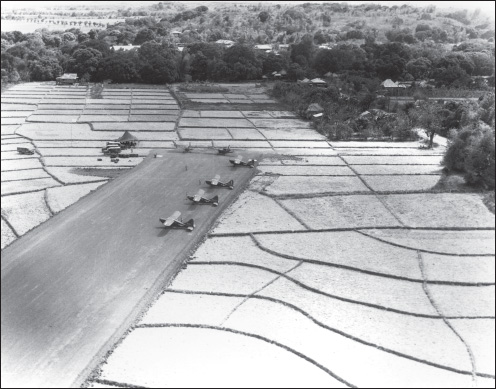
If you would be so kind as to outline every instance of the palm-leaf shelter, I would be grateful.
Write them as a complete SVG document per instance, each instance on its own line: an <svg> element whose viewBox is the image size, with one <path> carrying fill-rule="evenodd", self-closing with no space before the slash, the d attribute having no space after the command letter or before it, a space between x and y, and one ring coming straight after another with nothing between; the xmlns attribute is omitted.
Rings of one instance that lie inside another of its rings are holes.
<svg viewBox="0 0 496 389"><path fill-rule="evenodd" d="M138 138L133 135L128 131L126 130L122 136L115 140L121 143L121 145L129 147L136 147L139 141Z"/></svg>
<svg viewBox="0 0 496 389"><path fill-rule="evenodd" d="M313 103L309 105L306 111L306 112L310 114L314 114L323 113L324 111L324 109L317 103Z"/></svg>
<svg viewBox="0 0 496 389"><path fill-rule="evenodd" d="M323 116L324 110L318 103L311 103L306 110L306 114L307 118L319 118Z"/></svg>

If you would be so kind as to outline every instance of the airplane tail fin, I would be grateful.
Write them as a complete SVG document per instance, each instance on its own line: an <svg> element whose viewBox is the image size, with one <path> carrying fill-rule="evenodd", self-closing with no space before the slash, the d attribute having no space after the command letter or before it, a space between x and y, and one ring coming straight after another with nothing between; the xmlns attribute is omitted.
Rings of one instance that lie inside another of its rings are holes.
<svg viewBox="0 0 496 389"><path fill-rule="evenodd" d="M192 230L193 230L195 226L194 221L194 219L191 219L185 223L185 226L187 226L187 229L191 231Z"/></svg>
<svg viewBox="0 0 496 389"><path fill-rule="evenodd" d="M231 181L227 182L227 185L231 188L233 188L234 184L234 181L233 180L229 180Z"/></svg>
<svg viewBox="0 0 496 389"><path fill-rule="evenodd" d="M219 199L217 195L213 197L212 196L211 200L214 206L217 206L219 201Z"/></svg>

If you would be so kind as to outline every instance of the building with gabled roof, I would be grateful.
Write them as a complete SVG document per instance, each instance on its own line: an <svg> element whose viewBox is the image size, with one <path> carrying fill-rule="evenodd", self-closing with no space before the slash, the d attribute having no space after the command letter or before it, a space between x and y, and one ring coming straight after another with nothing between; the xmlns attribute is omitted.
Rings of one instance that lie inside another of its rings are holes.
<svg viewBox="0 0 496 389"><path fill-rule="evenodd" d="M315 78L311 80L310 79L310 84L316 86L327 86L327 82L319 78Z"/></svg>
<svg viewBox="0 0 496 389"><path fill-rule="evenodd" d="M130 44L128 45L117 45L111 46L111 48L117 51L117 50L121 50L128 51L136 48L140 48L142 46L138 45L134 45Z"/></svg>
<svg viewBox="0 0 496 389"><path fill-rule="evenodd" d="M387 79L381 83L381 87L382 86L386 88L396 88L397 86L397 84L390 79Z"/></svg>
<svg viewBox="0 0 496 389"><path fill-rule="evenodd" d="M388 79L384 81L380 84L385 88L406 88L406 84L401 82L394 82L390 79Z"/></svg>
<svg viewBox="0 0 496 389"><path fill-rule="evenodd" d="M234 45L235 43L234 41L230 40L229 40L220 39L214 42L217 44L221 44L228 48Z"/></svg>
<svg viewBox="0 0 496 389"><path fill-rule="evenodd" d="M76 73L65 73L61 76L56 78L56 83L59 84L67 84L71 85L76 83L80 80L79 79Z"/></svg>
<svg viewBox="0 0 496 389"><path fill-rule="evenodd" d="M258 44L260 45L255 45L254 48L256 50L258 50L266 52L271 52L273 49L272 45L268 44Z"/></svg>

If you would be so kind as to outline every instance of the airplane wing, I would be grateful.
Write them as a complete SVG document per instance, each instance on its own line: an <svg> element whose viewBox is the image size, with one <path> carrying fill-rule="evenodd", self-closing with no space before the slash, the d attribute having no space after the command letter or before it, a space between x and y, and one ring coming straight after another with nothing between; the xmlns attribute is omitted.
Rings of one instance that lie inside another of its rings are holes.
<svg viewBox="0 0 496 389"><path fill-rule="evenodd" d="M242 161L243 157L242 155L238 155L236 158L236 162L238 162L238 163Z"/></svg>
<svg viewBox="0 0 496 389"><path fill-rule="evenodd" d="M165 227L168 227L172 226L172 225L176 220L171 217L170 217L166 219L164 223L163 223Z"/></svg>
<svg viewBox="0 0 496 389"><path fill-rule="evenodd" d="M179 221L179 218L181 214L180 211L175 211L171 216L166 219L164 223L163 223L165 227L171 227L174 222Z"/></svg>
<svg viewBox="0 0 496 389"><path fill-rule="evenodd" d="M200 201L203 196L204 192L205 191L200 189L194 197L194 201Z"/></svg>
<svg viewBox="0 0 496 389"><path fill-rule="evenodd" d="M212 185L217 185L220 179L220 175L215 175L215 176L211 181Z"/></svg>

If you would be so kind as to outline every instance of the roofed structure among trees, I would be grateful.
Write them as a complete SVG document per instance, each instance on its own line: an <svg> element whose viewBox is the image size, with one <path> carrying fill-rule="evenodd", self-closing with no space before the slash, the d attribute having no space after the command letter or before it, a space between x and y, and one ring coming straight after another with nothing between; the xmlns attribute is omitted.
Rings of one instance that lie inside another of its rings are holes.
<svg viewBox="0 0 496 389"><path fill-rule="evenodd" d="M123 145L130 147L135 147L139 141L138 138L133 135L128 131L126 130L122 136L119 138L115 140L119 142Z"/></svg>
<svg viewBox="0 0 496 389"><path fill-rule="evenodd" d="M61 76L56 78L56 83L59 84L73 84L79 81L79 79L76 73L65 73Z"/></svg>

